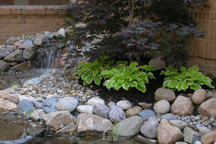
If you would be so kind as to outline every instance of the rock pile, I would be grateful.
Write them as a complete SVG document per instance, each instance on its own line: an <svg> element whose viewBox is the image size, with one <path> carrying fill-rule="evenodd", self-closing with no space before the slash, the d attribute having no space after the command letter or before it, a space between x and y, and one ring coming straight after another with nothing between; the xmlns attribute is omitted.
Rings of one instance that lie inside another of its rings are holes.
<svg viewBox="0 0 216 144"><path fill-rule="evenodd" d="M28 81L21 87L15 87L0 91L0 103L4 104L4 109L13 110L21 116L28 115L26 118L34 121L33 126L45 124L50 130L54 130L58 134L77 134L82 136L87 135L100 135L108 131L112 128L114 134L118 134L123 137L132 138L140 142L153 144L158 143L162 144L186 142L195 144L199 143L208 144L216 142L216 98L208 96L208 92L202 89L195 91L191 97L180 95L176 97L172 91L164 88L159 88L155 93L155 98L157 102L153 105L140 103L140 106L133 106L129 100L121 100L116 103L110 102L106 104L104 100L100 98L98 93L90 89L90 88L79 85L77 80L73 77L70 71L66 71L54 70L54 71L46 73L41 76ZM193 112L198 101L200 104L198 108L199 115L194 115Z"/></svg>

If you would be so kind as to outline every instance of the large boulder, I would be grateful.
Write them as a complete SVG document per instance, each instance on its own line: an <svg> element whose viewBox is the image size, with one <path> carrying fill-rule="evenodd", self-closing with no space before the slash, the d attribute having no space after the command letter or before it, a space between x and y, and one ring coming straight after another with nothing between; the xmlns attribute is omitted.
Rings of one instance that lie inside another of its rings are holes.
<svg viewBox="0 0 216 144"><path fill-rule="evenodd" d="M142 125L142 128L141 126L140 131L145 137L150 138L156 138L157 136L157 128L159 124L157 117L150 117L146 123Z"/></svg>
<svg viewBox="0 0 216 144"><path fill-rule="evenodd" d="M120 100L122 101L118 101L116 105L117 106L121 107L123 110L126 110L130 108L131 106L132 108L132 105L130 101L126 100Z"/></svg>
<svg viewBox="0 0 216 144"><path fill-rule="evenodd" d="M75 99L71 97L64 97L64 98L59 100L56 106L56 109L60 111L67 111L71 112L75 110L78 104L78 100Z"/></svg>
<svg viewBox="0 0 216 144"><path fill-rule="evenodd" d="M13 61L17 62L21 62L24 61L23 57L22 56L22 51L19 49L16 50L7 55L4 59L6 61L15 62Z"/></svg>
<svg viewBox="0 0 216 144"><path fill-rule="evenodd" d="M60 112L55 112L46 114L43 118L46 122L46 124L49 128L53 128L55 129L60 128L61 125L66 125L72 123L76 123L76 119L69 113L71 112L65 111L58 111Z"/></svg>
<svg viewBox="0 0 216 144"><path fill-rule="evenodd" d="M2 60L0 60L0 73L8 71L10 69L10 65L6 62Z"/></svg>
<svg viewBox="0 0 216 144"><path fill-rule="evenodd" d="M126 118L125 111L124 113L123 109L117 106L115 106L110 110L109 115L109 119L113 122L119 122Z"/></svg>
<svg viewBox="0 0 216 144"><path fill-rule="evenodd" d="M155 113L162 114L168 113L170 109L170 103L166 100L161 100L157 102L156 102L154 106L154 109Z"/></svg>
<svg viewBox="0 0 216 144"><path fill-rule="evenodd" d="M109 120L96 115L86 113L82 113L78 116L77 121L77 133L82 136L87 135L100 135L104 132L109 131L112 126L112 122Z"/></svg>
<svg viewBox="0 0 216 144"><path fill-rule="evenodd" d="M209 117L209 118L214 117L215 119L216 115L216 98L212 98L204 102L199 106L198 111L200 115L201 113L201 115Z"/></svg>
<svg viewBox="0 0 216 144"><path fill-rule="evenodd" d="M114 126L113 129L114 134L119 134L119 136L129 137L133 137L135 135L139 132L141 125L142 127L143 122L142 118L138 116L132 116L132 117L122 120L122 121Z"/></svg>
<svg viewBox="0 0 216 144"><path fill-rule="evenodd" d="M10 37L5 41L6 46L7 45L12 45L16 42L19 41L19 38L14 36Z"/></svg>
<svg viewBox="0 0 216 144"><path fill-rule="evenodd" d="M31 47L24 48L26 49L23 51L23 58L27 60L32 60L36 55L36 53L35 48L31 46Z"/></svg>
<svg viewBox="0 0 216 144"><path fill-rule="evenodd" d="M32 69L31 61L27 61L25 62L24 62L20 64L14 66L9 69L13 70L17 70L22 72L26 72L24 71Z"/></svg>
<svg viewBox="0 0 216 144"><path fill-rule="evenodd" d="M179 95L174 102L171 107L171 111L173 114L180 115L189 115L193 113L194 107L192 102L190 98L183 96Z"/></svg>
<svg viewBox="0 0 216 144"><path fill-rule="evenodd" d="M2 98L0 98L0 108L6 110L13 110L17 108L17 104L14 103L9 101L10 100L6 100Z"/></svg>
<svg viewBox="0 0 216 144"><path fill-rule="evenodd" d="M17 107L15 111L17 111L15 112L21 115L24 114L28 114L33 111L35 110L35 108L33 104L27 100L26 99L22 99L24 100L21 100Z"/></svg>
<svg viewBox="0 0 216 144"><path fill-rule="evenodd" d="M126 117L131 117L132 116L139 115L139 112L142 111L142 108L138 106L136 106L129 108L126 112Z"/></svg>
<svg viewBox="0 0 216 144"><path fill-rule="evenodd" d="M211 144L215 142L216 140L216 131L215 131L208 133L201 137L202 144Z"/></svg>
<svg viewBox="0 0 216 144"><path fill-rule="evenodd" d="M96 104L95 106L94 104L93 110L94 114L95 114L104 118L108 118L109 116L109 110L110 110L108 106L101 104Z"/></svg>
<svg viewBox="0 0 216 144"><path fill-rule="evenodd" d="M157 135L158 143L161 144L176 144L174 143L181 140L185 137L184 136L179 128L175 127L176 126L171 126L167 120L166 119L162 119L158 127L157 128Z"/></svg>
<svg viewBox="0 0 216 144"><path fill-rule="evenodd" d="M206 100L207 96L207 92L203 89L198 89L200 90L196 90L192 96L192 101L196 104L200 104L204 102Z"/></svg>
<svg viewBox="0 0 216 144"><path fill-rule="evenodd" d="M164 68L165 66L166 68L166 62L163 60L155 59L151 59L148 64L149 66L153 66L156 68L153 70L159 70Z"/></svg>
<svg viewBox="0 0 216 144"><path fill-rule="evenodd" d="M166 100L170 102L174 101L175 99L175 93L171 90L164 88L160 88L156 90L155 95L155 100L158 101L162 100Z"/></svg>

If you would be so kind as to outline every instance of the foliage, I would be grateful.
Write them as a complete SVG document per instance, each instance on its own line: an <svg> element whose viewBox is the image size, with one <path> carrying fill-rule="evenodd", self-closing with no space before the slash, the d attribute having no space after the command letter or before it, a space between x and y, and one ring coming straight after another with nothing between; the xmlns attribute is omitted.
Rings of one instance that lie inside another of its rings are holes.
<svg viewBox="0 0 216 144"><path fill-rule="evenodd" d="M23 86L19 84L18 84L14 84L11 86Z"/></svg>
<svg viewBox="0 0 216 144"><path fill-rule="evenodd" d="M121 130L122 125L122 123L118 129L117 124L117 122L115 122L115 125L111 128L112 134L111 132L112 136L114 142L118 140L119 138L119 134Z"/></svg>
<svg viewBox="0 0 216 144"><path fill-rule="evenodd" d="M28 114L24 114L24 115L26 118L29 114L31 116L32 114L35 110L33 110Z"/></svg>
<svg viewBox="0 0 216 144"><path fill-rule="evenodd" d="M134 87L143 92L144 94L146 90L145 82L146 83L150 82L149 81L148 78L154 78L153 74L150 72L147 71L151 71L155 68L153 66L149 66L145 65L137 67L138 63L137 62L133 62L129 65L131 66L126 66L126 62L125 61L121 61L119 62L118 62L116 67L111 68L110 70L106 70L100 73L102 74L105 79L107 79L104 83L104 84L107 88L108 89L113 88L118 91L122 86L125 90L129 90L130 87ZM141 68L141 72L140 70Z"/></svg>
<svg viewBox="0 0 216 144"><path fill-rule="evenodd" d="M210 88L214 88L215 87L211 85L212 80L209 78L203 75L202 73L198 72L199 68L198 66L194 66L188 69L188 72L185 67L182 66L180 70L182 72L179 72L176 68L170 67L165 67L166 71L162 71L161 74L163 74L168 77L166 77L164 82L163 85L164 88L167 87L172 90L176 90L181 91L179 90L184 90L184 91L190 87L192 89L196 90L201 89L201 86L199 85L206 85L210 87Z"/></svg>

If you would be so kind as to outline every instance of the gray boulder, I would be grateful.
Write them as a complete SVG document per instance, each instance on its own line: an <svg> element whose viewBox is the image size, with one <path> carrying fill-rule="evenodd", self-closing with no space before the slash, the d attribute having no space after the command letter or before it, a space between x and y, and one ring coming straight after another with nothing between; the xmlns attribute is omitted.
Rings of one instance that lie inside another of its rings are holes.
<svg viewBox="0 0 216 144"><path fill-rule="evenodd" d="M80 113L87 113L92 114L93 112L93 106L89 105L80 105L75 109Z"/></svg>
<svg viewBox="0 0 216 144"><path fill-rule="evenodd" d="M34 104L36 109L42 109L43 107L43 103L39 102L35 102Z"/></svg>
<svg viewBox="0 0 216 144"><path fill-rule="evenodd" d="M170 113L166 113L168 114L163 114L165 115L161 116L161 119L173 120L177 120L177 118L174 114Z"/></svg>
<svg viewBox="0 0 216 144"><path fill-rule="evenodd" d="M10 67L10 65L6 62L2 60L0 60L0 73L8 71Z"/></svg>
<svg viewBox="0 0 216 144"><path fill-rule="evenodd" d="M170 124L177 127L181 130L182 130L187 126L189 125L185 122L180 120L170 120Z"/></svg>
<svg viewBox="0 0 216 144"><path fill-rule="evenodd" d="M188 127L185 127L183 132L184 134L184 141L189 143L193 143L192 142L193 135L199 135L199 133Z"/></svg>
<svg viewBox="0 0 216 144"><path fill-rule="evenodd" d="M126 118L126 117L125 113L123 109L117 106L115 106L110 110L109 115L109 119L113 122L119 122Z"/></svg>
<svg viewBox="0 0 216 144"><path fill-rule="evenodd" d="M126 100L120 100L122 101L118 101L116 105L117 106L121 107L123 110L126 110L130 108L131 106L132 108L132 105L130 101Z"/></svg>
<svg viewBox="0 0 216 144"><path fill-rule="evenodd" d="M109 117L109 107L105 106L107 105L100 104L96 104L96 106L95 104L93 110L94 114L95 114L102 117L107 118Z"/></svg>
<svg viewBox="0 0 216 144"><path fill-rule="evenodd" d="M43 107L43 110L47 113L59 112L58 111L58 110L52 107Z"/></svg>
<svg viewBox="0 0 216 144"><path fill-rule="evenodd" d="M19 49L16 50L7 55L4 59L6 61L15 62L19 62L24 61L23 57L22 56L22 51Z"/></svg>
<svg viewBox="0 0 216 144"><path fill-rule="evenodd" d="M175 99L175 93L171 90L164 88L160 88L156 90L155 95L155 100L157 101L162 100L166 100L170 102L174 101Z"/></svg>
<svg viewBox="0 0 216 144"><path fill-rule="evenodd" d="M2 59L7 56L10 52L9 51L5 49L6 50L1 50L0 53L0 59Z"/></svg>
<svg viewBox="0 0 216 144"><path fill-rule="evenodd" d="M15 111L17 111L15 112L21 115L24 114L28 114L34 110L35 110L35 108L33 104L27 100L26 99L22 99L24 100L21 100L17 107Z"/></svg>
<svg viewBox="0 0 216 144"><path fill-rule="evenodd" d="M42 79L40 77L36 77L36 78L31 79L27 81L23 84L24 87L28 85L36 85L40 83Z"/></svg>
<svg viewBox="0 0 216 144"><path fill-rule="evenodd" d="M46 114L43 109L39 109L35 110L31 115L31 119L34 121L38 121L37 120L43 119L43 118Z"/></svg>
<svg viewBox="0 0 216 144"><path fill-rule="evenodd" d="M71 112L75 110L78 104L78 100L75 99L70 97L66 97L64 98L59 100L56 106L56 109L60 111L67 111Z"/></svg>
<svg viewBox="0 0 216 144"><path fill-rule="evenodd" d="M57 102L56 98L48 98L43 101L43 106L46 107L50 107L55 108L56 105L58 101Z"/></svg>
<svg viewBox="0 0 216 144"><path fill-rule="evenodd" d="M157 128L159 124L158 119L157 117L150 117L146 123L142 125L142 128L141 126L140 131L145 137L150 138L156 138L157 136Z"/></svg>
<svg viewBox="0 0 216 144"><path fill-rule="evenodd" d="M47 36L40 36L36 37L36 38L33 43L35 45L39 45L37 46L41 45L43 45L41 44L49 39L49 37Z"/></svg>
<svg viewBox="0 0 216 144"><path fill-rule="evenodd" d="M139 116L140 116L144 119L142 120L146 120L146 118L150 117L155 116L155 115L154 111L153 111L149 109L144 109L146 110L142 110L139 114Z"/></svg>
<svg viewBox="0 0 216 144"><path fill-rule="evenodd" d="M7 45L12 45L16 42L19 41L18 37L13 36L9 38L5 41L6 46Z"/></svg>
<svg viewBox="0 0 216 144"><path fill-rule="evenodd" d="M55 133L60 134L72 134L76 132L76 128L77 128L76 124L72 123L64 127Z"/></svg>
<svg viewBox="0 0 216 144"><path fill-rule="evenodd" d="M28 47L24 49L23 54L23 58L27 60L31 60L36 56L36 52L34 48L35 47Z"/></svg>

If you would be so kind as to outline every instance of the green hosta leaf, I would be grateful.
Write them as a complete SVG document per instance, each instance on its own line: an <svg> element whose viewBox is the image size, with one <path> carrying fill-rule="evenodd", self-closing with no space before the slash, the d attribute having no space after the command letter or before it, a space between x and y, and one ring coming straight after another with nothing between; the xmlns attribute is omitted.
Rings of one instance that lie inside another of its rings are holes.
<svg viewBox="0 0 216 144"><path fill-rule="evenodd" d="M117 80L113 80L111 84L112 87L116 87L118 84Z"/></svg>
<svg viewBox="0 0 216 144"><path fill-rule="evenodd" d="M106 84L107 89L110 89L112 86L112 80L108 80L108 82Z"/></svg>
<svg viewBox="0 0 216 144"><path fill-rule="evenodd" d="M86 79L87 76L91 75L90 72L91 71L89 71L85 72L82 76L82 80Z"/></svg>
<svg viewBox="0 0 216 144"><path fill-rule="evenodd" d="M96 70L95 69L92 73L93 76L95 77L97 75L98 71Z"/></svg>
<svg viewBox="0 0 216 144"><path fill-rule="evenodd" d="M178 82L179 81L175 81L171 80L168 84L167 86L170 88L175 88L177 86Z"/></svg>
<svg viewBox="0 0 216 144"><path fill-rule="evenodd" d="M129 90L129 85L130 84L126 83L124 85L123 83L123 87L125 90Z"/></svg>
<svg viewBox="0 0 216 144"><path fill-rule="evenodd" d="M190 85L194 85L194 82L190 80L186 82Z"/></svg>
<svg viewBox="0 0 216 144"><path fill-rule="evenodd" d="M147 72L149 73L146 73L146 76L152 79L154 79L155 78L151 72Z"/></svg>
<svg viewBox="0 0 216 144"><path fill-rule="evenodd" d="M81 70L84 71L88 70L89 67L87 66L83 66Z"/></svg>
<svg viewBox="0 0 216 144"><path fill-rule="evenodd" d="M120 79L119 81L118 79L118 83L123 83L124 80Z"/></svg>
<svg viewBox="0 0 216 144"><path fill-rule="evenodd" d="M85 79L88 84L92 83L92 82L94 78L94 76L90 75L85 78L87 79Z"/></svg>
<svg viewBox="0 0 216 144"><path fill-rule="evenodd" d="M84 87L87 83L86 80L84 80L83 83Z"/></svg>
<svg viewBox="0 0 216 144"><path fill-rule="evenodd" d="M118 67L119 68L122 70L125 70L125 66L121 64L119 64Z"/></svg>
<svg viewBox="0 0 216 144"><path fill-rule="evenodd" d="M118 84L114 89L118 91L122 86L121 84Z"/></svg>
<svg viewBox="0 0 216 144"><path fill-rule="evenodd" d="M182 88L182 83L179 82L176 87L179 92Z"/></svg>
<svg viewBox="0 0 216 144"><path fill-rule="evenodd" d="M187 89L188 89L189 85L188 83L184 82L183 82L181 86L184 91Z"/></svg>
<svg viewBox="0 0 216 144"><path fill-rule="evenodd" d="M145 84L143 80L139 80L138 83L139 86L144 87L145 85Z"/></svg>
<svg viewBox="0 0 216 144"><path fill-rule="evenodd" d="M143 79L145 83L149 83L149 81L147 77L145 76L141 78Z"/></svg>
<svg viewBox="0 0 216 144"><path fill-rule="evenodd" d="M118 66L120 64L126 65L127 63L127 61L119 61L117 62Z"/></svg>
<svg viewBox="0 0 216 144"><path fill-rule="evenodd" d="M168 81L164 81L163 86L163 88L167 87L168 85L171 81L172 80L166 80Z"/></svg>
<svg viewBox="0 0 216 144"><path fill-rule="evenodd" d="M102 77L100 76L96 76L94 79L95 84L97 84L99 86L101 82Z"/></svg>
<svg viewBox="0 0 216 144"><path fill-rule="evenodd" d="M164 68L168 71L178 71L176 68L172 67L168 66L170 67L166 67Z"/></svg>
<svg viewBox="0 0 216 144"><path fill-rule="evenodd" d="M194 66L188 69L189 74L190 73L194 72L199 70L199 67L198 66Z"/></svg>
<svg viewBox="0 0 216 144"><path fill-rule="evenodd" d="M186 73L187 73L187 69L185 67L181 66L181 70L180 68L181 72Z"/></svg>
<svg viewBox="0 0 216 144"><path fill-rule="evenodd" d="M196 90L201 89L201 86L198 84L193 84L195 85L191 85L190 88Z"/></svg>
<svg viewBox="0 0 216 144"><path fill-rule="evenodd" d="M146 92L146 87L144 87L146 86L142 87L138 85L137 88L138 90L144 93Z"/></svg>
<svg viewBox="0 0 216 144"><path fill-rule="evenodd" d="M133 70L137 67L138 63L136 62L132 62L130 65L130 69Z"/></svg>
<svg viewBox="0 0 216 144"><path fill-rule="evenodd" d="M81 62L77 65L80 67L88 64L87 62Z"/></svg>
<svg viewBox="0 0 216 144"><path fill-rule="evenodd" d="M134 81L130 83L131 87L136 87L137 89L137 83L138 82Z"/></svg>

